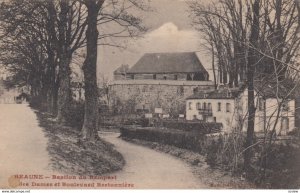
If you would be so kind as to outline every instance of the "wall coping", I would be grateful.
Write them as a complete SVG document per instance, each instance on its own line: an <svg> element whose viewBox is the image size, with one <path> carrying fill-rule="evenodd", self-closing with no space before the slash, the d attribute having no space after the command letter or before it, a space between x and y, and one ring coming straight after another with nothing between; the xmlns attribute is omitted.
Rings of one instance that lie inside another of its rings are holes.
<svg viewBox="0 0 300 193"><path fill-rule="evenodd" d="M172 80L113 80L109 85L109 86L120 85L163 85L182 86L213 86L215 82L211 81L190 81Z"/></svg>

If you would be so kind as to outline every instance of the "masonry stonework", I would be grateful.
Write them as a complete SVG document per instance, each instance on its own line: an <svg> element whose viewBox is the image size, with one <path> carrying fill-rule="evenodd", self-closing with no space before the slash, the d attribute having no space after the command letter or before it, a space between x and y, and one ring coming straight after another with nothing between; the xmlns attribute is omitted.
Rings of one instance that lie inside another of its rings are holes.
<svg viewBox="0 0 300 193"><path fill-rule="evenodd" d="M131 104L133 105L132 109L135 111L143 110L145 111L154 112L154 108L162 108L164 113L173 116L185 113L185 100L188 96L192 95L194 91L199 90L207 90L213 88L213 82L209 81L170 81L166 80L162 81L156 80L147 81L143 80L125 80L123 81L116 81L112 83L109 87L110 103L111 109L116 109L118 105Z"/></svg>

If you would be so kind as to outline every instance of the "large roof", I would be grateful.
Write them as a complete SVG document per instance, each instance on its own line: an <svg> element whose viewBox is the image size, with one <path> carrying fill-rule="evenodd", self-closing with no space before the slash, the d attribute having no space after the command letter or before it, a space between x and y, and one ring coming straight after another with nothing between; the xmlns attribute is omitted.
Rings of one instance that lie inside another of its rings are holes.
<svg viewBox="0 0 300 193"><path fill-rule="evenodd" d="M200 91L195 93L191 96L190 96L186 99L233 99L237 97L241 91L239 90L241 89L228 89L220 88L222 89L207 91Z"/></svg>
<svg viewBox="0 0 300 193"><path fill-rule="evenodd" d="M255 81L254 84L255 91L259 93L262 97L267 98L290 98L295 98L295 96L296 92L299 87L296 83L289 79L285 79L277 82L278 81L271 81L270 78L267 82L266 80L260 81Z"/></svg>
<svg viewBox="0 0 300 193"><path fill-rule="evenodd" d="M295 97L295 93L297 88L296 84L287 79L277 84L274 83L276 82L266 81L255 81L254 84L254 88L257 93L261 96L267 99L268 98L287 98L291 99ZM192 95L187 98L188 99L234 99L248 87L244 84L237 88L232 88L220 87L219 89L215 90L209 90L207 91L203 90L196 92Z"/></svg>
<svg viewBox="0 0 300 193"><path fill-rule="evenodd" d="M198 72L207 73L207 72L201 63L195 52L176 52L174 53L147 53L142 56L138 61L127 73L135 74L136 73L187 73Z"/></svg>

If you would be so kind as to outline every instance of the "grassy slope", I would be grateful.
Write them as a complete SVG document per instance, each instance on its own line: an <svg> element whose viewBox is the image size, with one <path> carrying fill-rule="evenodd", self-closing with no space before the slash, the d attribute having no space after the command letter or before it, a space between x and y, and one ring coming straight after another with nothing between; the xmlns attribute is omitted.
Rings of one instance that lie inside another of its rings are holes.
<svg viewBox="0 0 300 193"><path fill-rule="evenodd" d="M82 142L78 141L80 129L74 128L57 124L51 117L45 113L36 112L40 123L40 125L44 130L48 139L48 147L47 149L51 157L51 164L53 169L61 173L77 175L100 175L108 173L122 169L125 163L124 159L120 153L113 149L113 145L101 140L94 143L90 142Z"/></svg>

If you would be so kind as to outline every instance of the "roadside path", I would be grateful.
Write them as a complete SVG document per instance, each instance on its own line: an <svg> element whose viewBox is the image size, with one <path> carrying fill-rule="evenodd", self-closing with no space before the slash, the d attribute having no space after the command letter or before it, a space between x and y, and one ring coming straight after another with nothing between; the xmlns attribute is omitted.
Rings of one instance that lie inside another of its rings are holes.
<svg viewBox="0 0 300 193"><path fill-rule="evenodd" d="M201 183L199 179L194 176L191 169L187 164L180 160L170 155L153 150L145 147L130 143L118 138L119 134L117 133L110 133L100 133L100 136L105 140L115 145L117 151L119 151L123 156L126 162L126 164L122 171L114 173L119 181L125 181L128 183L134 183L135 188L157 188L162 189L166 188L170 189L187 188L205 188L205 184Z"/></svg>
<svg viewBox="0 0 300 193"><path fill-rule="evenodd" d="M11 176L19 174L23 175L42 174L47 174L51 172L48 165L50 162L50 158L46 149L47 147L47 140L41 127L39 127L36 115L30 107L26 104L0 104L0 178L0 187L8 187L8 181Z"/></svg>

